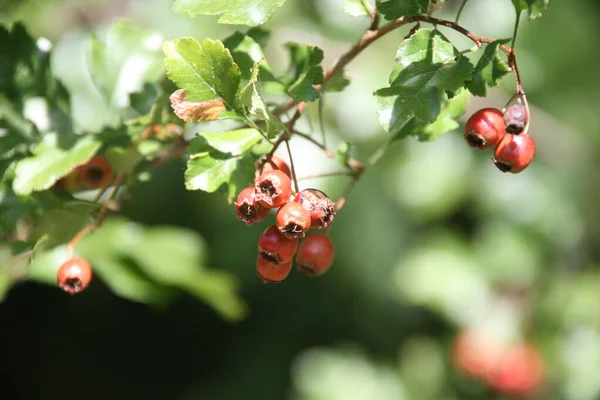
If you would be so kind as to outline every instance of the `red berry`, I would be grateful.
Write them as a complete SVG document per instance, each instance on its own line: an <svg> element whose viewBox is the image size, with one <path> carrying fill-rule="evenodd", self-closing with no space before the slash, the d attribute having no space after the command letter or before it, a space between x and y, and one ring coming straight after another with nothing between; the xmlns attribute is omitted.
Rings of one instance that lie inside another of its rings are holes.
<svg viewBox="0 0 600 400"><path fill-rule="evenodd" d="M256 201L263 206L267 208L277 208L288 202L291 195L291 181L288 175L279 170L270 170L262 174L255 180Z"/></svg>
<svg viewBox="0 0 600 400"><path fill-rule="evenodd" d="M57 272L57 279L59 287L66 292L73 295L81 292L88 286L92 278L92 268L86 260L78 257L72 257L63 263L59 268Z"/></svg>
<svg viewBox="0 0 600 400"><path fill-rule="evenodd" d="M110 165L106 159L99 156L95 156L85 164L79 167L74 172L77 176L77 182L82 188L89 189L93 189L103 187L111 182L114 174Z"/></svg>
<svg viewBox="0 0 600 400"><path fill-rule="evenodd" d="M505 134L505 124L503 115L500 110L493 108L484 108L474 113L466 123L464 136L470 147L476 147L483 150L484 149L493 147L498 144Z"/></svg>
<svg viewBox="0 0 600 400"><path fill-rule="evenodd" d="M506 127L506 132L513 134L518 134L522 132L527 124L529 117L526 110L524 106L520 104L516 104L516 105L509 107L504 114L504 119Z"/></svg>
<svg viewBox="0 0 600 400"><path fill-rule="evenodd" d="M311 227L316 228L323 228L329 226L333 220L336 214L335 205L326 194L319 190L315 189L306 189L299 192L293 201L300 203L305 209L309 211L311 219Z"/></svg>
<svg viewBox="0 0 600 400"><path fill-rule="evenodd" d="M453 345L453 360L458 367L467 374L472 376L481 378L486 376L497 363L500 356L503 350L503 344L492 336L483 331L473 330L468 330L460 333L456 338Z"/></svg>
<svg viewBox="0 0 600 400"><path fill-rule="evenodd" d="M306 232L311 227L311 217L309 212L298 203L293 202L289 202L279 209L276 214L276 223L279 230L281 232L287 237L291 239L304 237Z"/></svg>
<svg viewBox="0 0 600 400"><path fill-rule="evenodd" d="M519 173L528 167L534 157L536 149L535 141L529 136L525 134L507 134L498 145L495 150L493 161L498 169L504 172Z"/></svg>
<svg viewBox="0 0 600 400"><path fill-rule="evenodd" d="M335 253L334 245L328 236L318 233L316 233L303 240L298 250L296 261L299 269L310 276L318 276L324 274L330 267L332 265Z"/></svg>
<svg viewBox="0 0 600 400"><path fill-rule="evenodd" d="M279 230L276 225L271 225L260 235L258 242L258 249L260 254L266 259L273 263L284 263L292 260L298 248L298 239L290 239L285 237Z"/></svg>
<svg viewBox="0 0 600 400"><path fill-rule="evenodd" d="M503 353L495 366L487 377L488 383L497 390L504 393L523 396L529 394L540 386L543 380L544 372L543 360L535 348L525 345L518 345L508 349Z"/></svg>
<svg viewBox="0 0 600 400"><path fill-rule="evenodd" d="M237 201L234 203L236 208L236 215L238 219L244 222L249 226L257 222L264 220L269 214L270 210L257 203L255 197L255 186L248 186L238 195Z"/></svg>
<svg viewBox="0 0 600 400"><path fill-rule="evenodd" d="M292 267L293 261L289 261L284 263L274 263L269 259L263 256L263 254L259 254L257 258L256 264L257 272L258 277L265 283L277 283L282 281L288 276L290 272Z"/></svg>
<svg viewBox="0 0 600 400"><path fill-rule="evenodd" d="M271 156L270 160L263 160L262 173L272 170L279 170L283 172L291 178L291 172L289 167L287 163L282 159L276 156Z"/></svg>

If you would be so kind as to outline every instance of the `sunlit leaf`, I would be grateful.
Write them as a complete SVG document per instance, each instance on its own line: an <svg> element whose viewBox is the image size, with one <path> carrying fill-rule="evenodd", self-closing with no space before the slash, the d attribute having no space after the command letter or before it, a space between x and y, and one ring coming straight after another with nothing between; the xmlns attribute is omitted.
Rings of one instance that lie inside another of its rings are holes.
<svg viewBox="0 0 600 400"><path fill-rule="evenodd" d="M229 24L241 24L253 26L259 25L268 21L272 15L286 0L256 0L252 1L242 0L176 0L173 7L174 11L189 17L194 17L200 15L220 15L218 22Z"/></svg>

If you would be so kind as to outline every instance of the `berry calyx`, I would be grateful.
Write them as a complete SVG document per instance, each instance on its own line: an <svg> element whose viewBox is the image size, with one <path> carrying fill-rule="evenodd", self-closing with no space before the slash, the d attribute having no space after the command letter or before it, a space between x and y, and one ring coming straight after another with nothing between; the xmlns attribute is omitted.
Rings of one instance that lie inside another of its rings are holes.
<svg viewBox="0 0 600 400"><path fill-rule="evenodd" d="M527 168L534 158L536 147L535 142L532 137L525 134L507 134L496 147L494 154L493 162L500 171L505 172L509 172L515 174L520 172Z"/></svg>
<svg viewBox="0 0 600 400"><path fill-rule="evenodd" d="M265 283L278 283L284 280L289 274L292 268L293 261L289 261L284 263L274 263L269 259L263 256L263 254L259 254L256 261L257 276Z"/></svg>
<svg viewBox="0 0 600 400"><path fill-rule="evenodd" d="M484 149L496 146L505 135L506 129L503 115L501 111L495 108L483 108L473 114L466 123L464 136L469 146Z"/></svg>
<svg viewBox="0 0 600 400"><path fill-rule="evenodd" d="M255 186L250 186L242 190L238 196L237 201L234 203L236 208L236 215L238 219L244 222L249 226L257 222L264 220L268 215L270 211L269 209L264 207L256 202L255 190Z"/></svg>
<svg viewBox="0 0 600 400"><path fill-rule="evenodd" d="M311 227L311 215L301 204L294 202L289 202L279 209L276 214L276 223L279 230L285 236L291 239L304 237L306 232Z"/></svg>
<svg viewBox="0 0 600 400"><path fill-rule="evenodd" d="M311 227L320 229L329 226L333 220L336 214L335 205L325 193L316 189L306 189L299 192L294 201L300 204L310 213L311 221Z"/></svg>
<svg viewBox="0 0 600 400"><path fill-rule="evenodd" d="M57 272L57 281L60 288L64 291L72 295L79 293L86 289L92 279L92 268L86 260L78 257L71 257L60 266Z"/></svg>
<svg viewBox="0 0 600 400"><path fill-rule="evenodd" d="M300 270L309 276L318 276L323 274L329 270L333 262L335 254L335 249L333 244L329 237L323 234L316 233L303 240L298 250L296 261L299 270Z"/></svg>
<svg viewBox="0 0 600 400"><path fill-rule="evenodd" d="M103 157L95 156L85 164L77 168L75 172L77 175L77 181L82 188L91 189L99 188L109 184L113 178L113 171L107 160Z"/></svg>
<svg viewBox="0 0 600 400"><path fill-rule="evenodd" d="M270 170L260 175L255 182L256 201L264 207L269 208L277 208L288 202L291 195L291 182L290 177L280 170Z"/></svg>
<svg viewBox="0 0 600 400"><path fill-rule="evenodd" d="M496 365L490 372L486 380L492 387L498 391L512 395L523 396L528 395L539 387L543 381L544 371L543 361L540 355L536 349L524 344L520 344L512 347L506 350L501 356Z"/></svg>
<svg viewBox="0 0 600 400"><path fill-rule="evenodd" d="M272 170L279 170L283 172L291 178L291 172L290 168L286 162L281 158L273 155L270 159L263 160L262 173Z"/></svg>
<svg viewBox="0 0 600 400"><path fill-rule="evenodd" d="M258 247L259 253L267 260L272 263L284 263L292 260L298 248L298 239L291 239L286 237L281 233L276 225L271 225L260 235L258 242Z"/></svg>
<svg viewBox="0 0 600 400"><path fill-rule="evenodd" d="M506 127L506 132L513 134L518 134L522 132L527 124L529 119L526 108L520 104L515 104L507 109L504 114L504 119Z"/></svg>

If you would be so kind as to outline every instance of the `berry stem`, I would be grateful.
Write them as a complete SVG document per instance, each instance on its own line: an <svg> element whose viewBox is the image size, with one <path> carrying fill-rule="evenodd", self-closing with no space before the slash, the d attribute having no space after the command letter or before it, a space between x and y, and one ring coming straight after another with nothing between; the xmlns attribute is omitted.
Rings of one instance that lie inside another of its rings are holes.
<svg viewBox="0 0 600 400"><path fill-rule="evenodd" d="M114 186L108 197L104 203L94 226L94 230L101 226L102 222L106 217L109 211L109 206L112 201L115 197L119 188L123 182L125 178L125 174L119 173L116 177L114 181Z"/></svg>
<svg viewBox="0 0 600 400"><path fill-rule="evenodd" d="M288 154L290 161L290 165L292 177L292 180L294 184L295 191L299 193L299 188L298 181L296 175L295 168L292 155L291 150L289 143L289 140L285 140L285 143Z"/></svg>
<svg viewBox="0 0 600 400"><path fill-rule="evenodd" d="M516 84L516 93L522 101L525 108L526 113L527 117L527 121L522 134L527 134L529 128L530 122L530 111L525 91L523 90L521 77L520 76L516 60L516 54L512 48L508 55L508 64L511 69L513 73Z"/></svg>

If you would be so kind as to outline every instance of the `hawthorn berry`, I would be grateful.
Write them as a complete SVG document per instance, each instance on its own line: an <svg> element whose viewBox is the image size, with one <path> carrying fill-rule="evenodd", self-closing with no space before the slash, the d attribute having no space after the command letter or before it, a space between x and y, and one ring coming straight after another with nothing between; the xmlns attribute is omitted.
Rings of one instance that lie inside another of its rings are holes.
<svg viewBox="0 0 600 400"><path fill-rule="evenodd" d="M507 133L516 134L522 133L529 119L526 108L520 104L515 104L507 109L504 114L504 119Z"/></svg>
<svg viewBox="0 0 600 400"><path fill-rule="evenodd" d="M300 204L310 213L311 221L311 228L324 228L330 225L336 214L335 205L325 193L316 189L306 189L299 192L294 201Z"/></svg>
<svg viewBox="0 0 600 400"><path fill-rule="evenodd" d="M263 282L268 283L278 283L284 280L289 274L292 268L293 261L290 261L282 263L275 263L273 262L262 254L259 254L256 261L257 275Z"/></svg>
<svg viewBox="0 0 600 400"><path fill-rule="evenodd" d="M504 136L506 131L503 113L499 110L495 108L483 108L474 113L468 120L465 127L464 137L469 145L483 150L489 148L496 146Z"/></svg>
<svg viewBox="0 0 600 400"><path fill-rule="evenodd" d="M263 160L262 173L272 170L279 170L283 172L291 178L291 172L290 168L286 162L281 158L273 155L269 160Z"/></svg>
<svg viewBox="0 0 600 400"><path fill-rule="evenodd" d="M509 348L503 353L495 366L490 372L486 379L491 386L498 391L512 395L523 396L528 395L539 387L543 381L544 373L544 367L542 358L536 349L523 343Z"/></svg>
<svg viewBox="0 0 600 400"><path fill-rule="evenodd" d="M470 329L460 332L454 341L452 358L457 367L467 374L474 377L483 378L492 370L497 363L504 349L503 344L491 335L479 330Z"/></svg>
<svg viewBox="0 0 600 400"><path fill-rule="evenodd" d="M257 222L264 220L268 215L270 211L269 209L256 202L255 190L255 186L250 186L242 190L238 196L237 201L234 203L236 208L236 215L238 219L244 222L249 226Z"/></svg>
<svg viewBox="0 0 600 400"><path fill-rule="evenodd" d="M292 260L298 248L298 239L291 239L286 237L281 233L276 225L271 225L260 235L258 242L258 247L259 253L267 260L275 264L288 262Z"/></svg>
<svg viewBox="0 0 600 400"><path fill-rule="evenodd" d="M311 215L301 204L294 202L289 202L279 209L276 214L276 223L279 230L285 236L291 239L304 237L306 232L311 227Z"/></svg>
<svg viewBox="0 0 600 400"><path fill-rule="evenodd" d="M520 172L527 168L533 159L535 154L536 148L535 142L532 137L525 134L506 134L495 149L493 161L497 168L503 172L510 172L515 174Z"/></svg>
<svg viewBox="0 0 600 400"><path fill-rule="evenodd" d="M290 177L280 170L272 170L262 173L255 181L255 198L258 203L267 208L276 208L281 206L289 201L291 194L291 182Z"/></svg>
<svg viewBox="0 0 600 400"><path fill-rule="evenodd" d="M323 234L315 233L302 241L298 250L296 258L296 262L299 270L310 276L318 276L324 274L331 266L333 262L335 254L335 248L330 238Z"/></svg>
<svg viewBox="0 0 600 400"><path fill-rule="evenodd" d="M73 295L79 293L87 288L92 279L92 268L86 260L78 257L71 257L60 266L57 272L57 281L60 288L66 292Z"/></svg>
<svg viewBox="0 0 600 400"><path fill-rule="evenodd" d="M75 172L77 176L77 182L82 188L91 189L99 188L109 184L113 178L113 171L107 160L103 157L95 156L85 164L77 168Z"/></svg>

